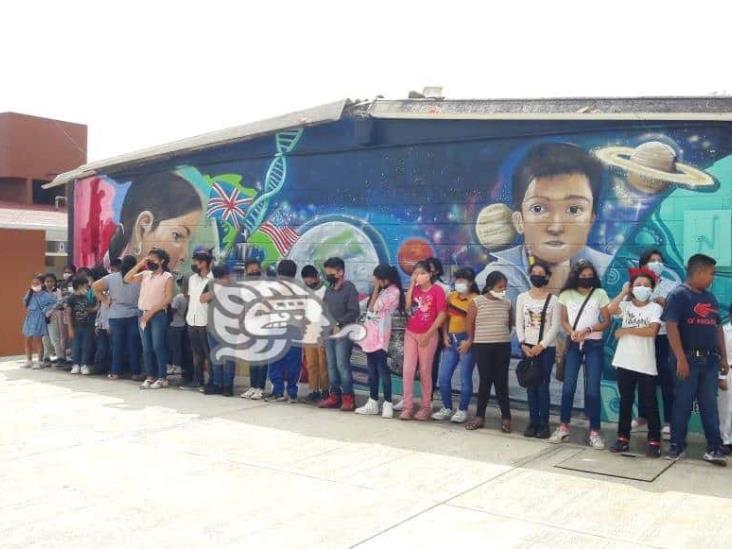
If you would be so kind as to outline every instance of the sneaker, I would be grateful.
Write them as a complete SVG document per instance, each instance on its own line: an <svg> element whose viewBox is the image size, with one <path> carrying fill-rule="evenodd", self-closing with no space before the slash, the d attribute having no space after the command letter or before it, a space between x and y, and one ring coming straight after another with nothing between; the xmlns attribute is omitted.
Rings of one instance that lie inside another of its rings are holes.
<svg viewBox="0 0 732 549"><path fill-rule="evenodd" d="M306 397L309 402L317 402L322 399L322 397L320 391L311 391Z"/></svg>
<svg viewBox="0 0 732 549"><path fill-rule="evenodd" d="M218 386L214 385L206 385L203 392L206 395L217 395L222 394L222 388Z"/></svg>
<svg viewBox="0 0 732 549"><path fill-rule="evenodd" d="M378 401L371 398L369 398L365 404L355 410L355 413L361 415L379 415L379 406Z"/></svg>
<svg viewBox="0 0 732 549"><path fill-rule="evenodd" d="M264 398L264 394L262 389L255 389L250 398L252 400L261 400Z"/></svg>
<svg viewBox="0 0 732 549"><path fill-rule="evenodd" d="M459 424L463 423L467 421L468 415L466 410L457 410L454 414L450 419L451 422Z"/></svg>
<svg viewBox="0 0 732 549"><path fill-rule="evenodd" d="M149 389L155 380L151 379L148 378L147 380L146 378L140 386L140 389Z"/></svg>
<svg viewBox="0 0 732 549"><path fill-rule="evenodd" d="M108 373L107 378L111 380L116 380L120 379L120 376L116 374L109 374Z"/></svg>
<svg viewBox="0 0 732 549"><path fill-rule="evenodd" d="M251 387L239 396L242 398L249 399L250 399L256 390L255 388Z"/></svg>
<svg viewBox="0 0 732 549"><path fill-rule="evenodd" d="M596 450L605 450L605 445L604 441L600 432L595 431L591 431L589 435L589 446Z"/></svg>
<svg viewBox="0 0 732 549"><path fill-rule="evenodd" d="M623 453L629 451L629 440L625 438L619 437L616 441L610 448L610 452L617 453Z"/></svg>
<svg viewBox="0 0 732 549"><path fill-rule="evenodd" d="M355 411L355 396L352 394L342 394L342 400L341 411L350 412Z"/></svg>
<svg viewBox="0 0 732 549"><path fill-rule="evenodd" d="M666 459L670 461L677 461L683 458L685 454L684 450L678 446L672 444L669 449L666 455Z"/></svg>
<svg viewBox="0 0 732 549"><path fill-rule="evenodd" d="M400 420L409 420L413 419L413 414L412 410L403 408L402 406L402 410L399 417Z"/></svg>
<svg viewBox="0 0 732 549"><path fill-rule="evenodd" d="M723 444L721 448L720 449L723 454L729 456L732 452L732 444Z"/></svg>
<svg viewBox="0 0 732 549"><path fill-rule="evenodd" d="M452 409L450 409L443 407L438 411L431 415L431 418L437 421L442 421L450 419L452 417L453 413Z"/></svg>
<svg viewBox="0 0 732 549"><path fill-rule="evenodd" d="M290 404L298 404L299 402L299 401L298 397L288 396L287 398L287 402Z"/></svg>
<svg viewBox="0 0 732 549"><path fill-rule="evenodd" d="M31 360L27 360L21 364L20 367L23 368L31 368L33 364L33 361Z"/></svg>
<svg viewBox="0 0 732 549"><path fill-rule="evenodd" d="M638 417L632 420L631 425L631 432L644 432L648 430L647 425L647 419Z"/></svg>
<svg viewBox="0 0 732 549"><path fill-rule="evenodd" d="M420 421L429 421L431 418L430 412L430 408L424 407L423 407L414 415L414 419Z"/></svg>
<svg viewBox="0 0 732 549"><path fill-rule="evenodd" d="M149 387L149 389L159 389L166 388L168 387L168 383L167 379L162 378L158 378L158 379L151 383Z"/></svg>
<svg viewBox="0 0 732 549"><path fill-rule="evenodd" d="M189 382L183 384L179 386L180 391L181 390L192 391L196 391L200 390L201 386L199 383L193 381L189 381Z"/></svg>
<svg viewBox="0 0 732 549"><path fill-rule="evenodd" d="M656 459L661 457L661 446L660 442L651 441L653 442L649 442L646 453L647 457L651 458Z"/></svg>
<svg viewBox="0 0 732 549"><path fill-rule="evenodd" d="M234 394L233 387L223 387L221 391L221 395L227 397L232 397Z"/></svg>
<svg viewBox="0 0 732 549"><path fill-rule="evenodd" d="M560 426L551 435L548 440L549 443L558 444L568 441L570 432L566 427Z"/></svg>
<svg viewBox="0 0 732 549"><path fill-rule="evenodd" d="M718 466L723 466L723 467L727 465L727 458L725 454L721 450L717 449L713 450L709 449L703 456L703 460Z"/></svg>
<svg viewBox="0 0 732 549"><path fill-rule="evenodd" d="M549 439L551 435L550 428L549 430L549 425L543 424L537 427L536 438L541 439Z"/></svg>
<svg viewBox="0 0 732 549"><path fill-rule="evenodd" d="M387 402L385 401L382 407L382 417L385 418L389 419L393 418L394 412L394 408L392 403L391 402Z"/></svg>
<svg viewBox="0 0 732 549"><path fill-rule="evenodd" d="M669 441L671 437L671 428L669 424L664 424L664 425L661 432L663 440L665 441Z"/></svg>
<svg viewBox="0 0 732 549"><path fill-rule="evenodd" d="M200 387L199 391L205 394L207 394L205 392L206 390L210 390L215 387L215 386L212 381L209 381L209 382L205 384Z"/></svg>
<svg viewBox="0 0 732 549"><path fill-rule="evenodd" d="M147 377L141 374L135 374L130 377L131 380L136 382L145 381L146 378Z"/></svg>
<svg viewBox="0 0 732 549"><path fill-rule="evenodd" d="M173 365L168 365L167 370L167 375L170 376L180 375L182 373L182 369L181 366Z"/></svg>
<svg viewBox="0 0 732 549"><path fill-rule="evenodd" d="M72 374L79 374L80 372L80 366L75 364L72 368L70 372Z"/></svg>
<svg viewBox="0 0 732 549"><path fill-rule="evenodd" d="M405 401L401 400L399 402L393 405L393 410L396 411L401 411L403 410L404 402Z"/></svg>
<svg viewBox="0 0 732 549"><path fill-rule="evenodd" d="M524 437L531 438L535 438L537 433L538 428L535 424L531 423L526 427L526 428L523 434Z"/></svg>
<svg viewBox="0 0 732 549"><path fill-rule="evenodd" d="M273 394L267 399L265 400L271 400L277 402L286 402L288 398L284 395L277 395Z"/></svg>
<svg viewBox="0 0 732 549"><path fill-rule="evenodd" d="M31 369L39 369L43 368L42 363L38 361L34 361L31 365Z"/></svg>
<svg viewBox="0 0 732 549"><path fill-rule="evenodd" d="M341 400L340 395L334 394L336 393L331 393L327 398L319 402L318 404L318 408L329 409L341 408Z"/></svg>
<svg viewBox="0 0 732 549"><path fill-rule="evenodd" d="M91 370L88 365L82 365L80 371L81 375L89 375L91 374Z"/></svg>

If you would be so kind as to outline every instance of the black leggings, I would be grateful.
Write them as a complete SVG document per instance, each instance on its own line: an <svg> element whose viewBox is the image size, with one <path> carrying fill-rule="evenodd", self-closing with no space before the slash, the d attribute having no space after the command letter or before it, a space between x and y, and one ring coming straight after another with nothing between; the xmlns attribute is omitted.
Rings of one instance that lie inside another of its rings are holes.
<svg viewBox="0 0 732 549"><path fill-rule="evenodd" d="M618 428L618 436L628 439L630 438L631 424L633 405L635 399L636 385L638 390L640 403L643 407L648 424L648 441L660 442L660 422L656 391L657 377L617 367L617 380L620 397L620 406Z"/></svg>
<svg viewBox="0 0 732 549"><path fill-rule="evenodd" d="M479 382L477 406L477 417L484 418L492 386L495 386L496 399L500 407L502 419L507 420L511 419L508 391L508 374L511 352L511 345L509 341L504 343L474 343L474 354L478 369L480 382Z"/></svg>

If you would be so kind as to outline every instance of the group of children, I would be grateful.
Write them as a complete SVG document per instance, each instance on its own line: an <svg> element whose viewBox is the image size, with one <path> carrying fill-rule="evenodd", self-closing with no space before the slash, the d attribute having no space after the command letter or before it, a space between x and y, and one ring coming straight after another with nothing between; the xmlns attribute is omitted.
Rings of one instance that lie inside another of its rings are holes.
<svg viewBox="0 0 732 549"><path fill-rule="evenodd" d="M703 459L723 466L732 446L732 403L728 360L732 354L732 327L722 327L719 306L709 289L715 276L715 260L699 254L689 258L686 283L675 287L664 278L663 256L655 250L644 253L620 294L611 300L602 287L596 268L587 260L575 262L558 296L547 288L553 276L549 266L534 259L527 274L532 286L512 303L506 296L510 281L499 269L488 273L484 289L477 288L475 272L467 267L454 271L452 288L442 282L442 266L436 257L416 263L405 291L395 266L380 265L375 269L363 316L357 288L345 277L345 262L334 256L323 263L324 283L316 266L306 265L299 277L323 303L333 321L322 347L292 347L284 356L264 366L250 365L250 386L241 397L296 402L304 363L312 390L307 398L321 407L391 418L397 411L401 420L449 420L473 431L484 426L487 404L493 390L501 412L500 431L510 434L509 368L514 340L529 367L537 370L527 392L530 421L523 435L560 443L568 440L578 378L583 370L585 413L589 421L588 444L597 450L606 448L601 432L601 384L606 334L615 318L619 323L613 332L616 342L613 360L620 396L618 436L610 451L628 453L631 431L648 426L648 457L660 457L662 438L671 436L667 458L677 460L684 454L688 423L694 402L698 402L708 447ZM232 396L236 369L233 361L212 362L210 350L217 344L208 327L214 279L224 283L232 277L223 266L214 266L211 252L198 249L193 256L191 277L179 281L180 291L176 296L165 251L154 249L141 263L129 255L111 267L114 272L92 283L92 272L73 275L58 289L52 277L35 277L24 299L28 312L24 326L28 361L44 336L57 357L65 355L64 342L57 347L52 334L66 331L72 342L72 373L89 374L95 339L99 350L101 331L111 339L111 379L117 379L126 371L146 389L166 388L170 367L181 367L183 389ZM356 409L351 358L354 343L347 337L329 337L355 322L363 322L367 336L357 343L367 356L369 399ZM394 315L405 315L402 400L394 404L389 353ZM554 368L562 387L559 427L550 431L550 382ZM296 263L282 259L272 275L294 280L298 274ZM242 275L249 280L264 276L260 262L248 259ZM477 366L479 380L476 415L469 419L468 408L473 395L473 370ZM454 408L452 377L459 370L459 401ZM433 379L438 384L441 407L433 413ZM418 374L421 392L416 406L414 381ZM659 412L656 393L661 386L663 415ZM144 357L145 376L140 372L139 355ZM271 381L272 393L265 395L267 377ZM638 393L638 418L632 418Z"/></svg>

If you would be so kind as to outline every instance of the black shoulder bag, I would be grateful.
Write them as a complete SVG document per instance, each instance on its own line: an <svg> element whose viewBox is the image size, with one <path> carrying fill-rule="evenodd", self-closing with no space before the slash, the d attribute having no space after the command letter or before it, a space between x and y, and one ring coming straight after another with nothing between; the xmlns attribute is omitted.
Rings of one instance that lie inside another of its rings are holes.
<svg viewBox="0 0 732 549"><path fill-rule="evenodd" d="M532 357L525 357L520 360L516 369L516 374L519 385L525 388L532 388L541 385L543 378L542 372L540 366L540 355ZM549 294L546 299L540 318L540 328L537 343L540 343L543 337L547 309L553 294Z"/></svg>
<svg viewBox="0 0 732 549"><path fill-rule="evenodd" d="M563 382L564 380L565 364L566 351L571 341L571 334L567 334L564 336L562 353L556 360L556 367L555 376L558 381ZM583 313L584 309L596 289L592 288L588 295L584 300L579 310L572 327L572 331L575 331Z"/></svg>

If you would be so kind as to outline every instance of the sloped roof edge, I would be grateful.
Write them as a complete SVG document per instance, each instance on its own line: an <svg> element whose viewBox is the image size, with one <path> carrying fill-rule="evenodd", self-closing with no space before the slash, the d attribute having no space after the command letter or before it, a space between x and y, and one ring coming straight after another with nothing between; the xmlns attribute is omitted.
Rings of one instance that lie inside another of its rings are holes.
<svg viewBox="0 0 732 549"><path fill-rule="evenodd" d="M108 170L112 168L130 167L138 163L163 158L169 155L195 151L234 142L251 139L277 131L320 124L339 120L349 102L348 98L338 101L267 119L195 136L85 164L74 170L59 174L49 183L42 187L46 189L63 185L71 181L96 174L101 170Z"/></svg>

